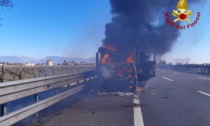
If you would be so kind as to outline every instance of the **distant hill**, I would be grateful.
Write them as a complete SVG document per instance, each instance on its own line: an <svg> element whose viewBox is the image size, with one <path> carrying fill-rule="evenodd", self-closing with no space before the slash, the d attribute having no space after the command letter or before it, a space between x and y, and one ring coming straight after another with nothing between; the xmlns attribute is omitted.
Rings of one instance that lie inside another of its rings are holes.
<svg viewBox="0 0 210 126"><path fill-rule="evenodd" d="M90 58L86 58L72 57L68 57L52 56L46 56L45 58L39 59L38 60L30 57L20 56L0 56L0 62L18 63L28 63L26 62L33 63L44 63L48 60L51 59L49 60L53 60L53 62L57 64L59 63L63 63L64 60L68 62L75 61L73 62L80 63L82 61L84 61L86 63L95 63L95 59L94 57Z"/></svg>

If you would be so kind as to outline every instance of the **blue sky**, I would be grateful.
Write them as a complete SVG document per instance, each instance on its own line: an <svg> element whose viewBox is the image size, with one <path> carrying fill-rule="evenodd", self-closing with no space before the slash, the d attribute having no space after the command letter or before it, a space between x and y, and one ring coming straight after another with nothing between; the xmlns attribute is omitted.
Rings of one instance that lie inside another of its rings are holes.
<svg viewBox="0 0 210 126"><path fill-rule="evenodd" d="M110 21L110 6L107 0L89 0L85 2L84 0L61 0L64 2L58 2L58 0L13 0L14 4L15 4L13 9L0 8L0 16L2 19L0 22L3 26L0 26L0 41L1 45L0 56L5 55L20 55L32 57L36 58L40 58L51 55L59 56L78 57L94 57L98 47L101 45L101 41L104 37L104 27L106 23Z"/></svg>
<svg viewBox="0 0 210 126"><path fill-rule="evenodd" d="M104 37L104 25L111 21L110 6L108 0L59 0L64 2L58 2L58 0L13 0L14 4L14 8L8 10L8 9L0 7L0 18L1 16L0 25L0 41L1 45L0 56L27 56L35 58L42 58L46 56L50 56L83 57L94 57L97 50L101 43L101 41ZM201 17L198 23L195 27L181 31L181 35L172 49L172 51L165 55L163 58L170 62L173 62L175 58L183 58L190 57L192 63L210 63L210 34L210 24L209 26L210 18L209 19L210 11L210 1L206 2L208 3L191 6L188 8L193 10L194 15L191 20L195 19L195 15L199 10L201 13Z"/></svg>

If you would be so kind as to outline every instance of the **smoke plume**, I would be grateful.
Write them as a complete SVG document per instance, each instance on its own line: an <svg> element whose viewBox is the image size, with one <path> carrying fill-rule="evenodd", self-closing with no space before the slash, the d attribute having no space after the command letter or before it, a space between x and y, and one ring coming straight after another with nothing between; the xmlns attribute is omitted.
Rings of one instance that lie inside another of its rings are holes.
<svg viewBox="0 0 210 126"><path fill-rule="evenodd" d="M164 14L167 12L171 13L176 7L178 0L110 0L112 16L112 21L105 26L106 30L105 31L105 39L103 39L103 45L112 45L116 48L117 52L125 56L128 54L131 49L135 48L143 50L153 50L157 52L157 54L161 55L171 50L171 48L179 36L179 30L173 28L165 22L165 18ZM192 2L194 0L188 0L188 3Z"/></svg>

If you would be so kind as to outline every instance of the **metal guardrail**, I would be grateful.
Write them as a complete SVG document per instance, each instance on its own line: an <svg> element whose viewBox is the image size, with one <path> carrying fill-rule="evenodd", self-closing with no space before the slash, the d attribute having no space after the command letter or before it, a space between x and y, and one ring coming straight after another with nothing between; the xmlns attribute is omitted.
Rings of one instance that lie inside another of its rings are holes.
<svg viewBox="0 0 210 126"><path fill-rule="evenodd" d="M158 65L157 67L162 69L166 69L176 71L185 72L192 73L201 74L210 75L210 65L208 64L205 65L201 64L203 65L195 64L185 64L181 65Z"/></svg>
<svg viewBox="0 0 210 126"><path fill-rule="evenodd" d="M80 84L79 83L94 79L96 76L94 72L90 72L87 74L83 73L79 74L68 74L55 76L47 77L36 78L25 80L16 81L10 82L0 83L0 103L2 106L2 112L3 116L1 117L0 118L0 126L9 126L14 124L31 115L35 114L40 111L74 94L83 90L84 89L84 85ZM19 99L23 98L27 96L31 96L34 95L35 97L35 103L23 108L8 114L7 111L7 107L6 103ZM66 91L51 97L44 100L39 101L39 96L38 94L45 91L58 88L59 87L65 87L70 89ZM73 89L72 86L76 86Z"/></svg>

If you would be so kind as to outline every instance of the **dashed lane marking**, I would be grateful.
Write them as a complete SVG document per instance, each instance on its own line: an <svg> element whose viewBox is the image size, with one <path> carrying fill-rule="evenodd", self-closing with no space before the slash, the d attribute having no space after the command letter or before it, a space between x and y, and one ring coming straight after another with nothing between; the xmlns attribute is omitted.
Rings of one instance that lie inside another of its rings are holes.
<svg viewBox="0 0 210 126"><path fill-rule="evenodd" d="M141 110L140 106L139 97L136 95L134 95L133 103L136 105L137 105L139 106L135 106L133 107L134 113L134 126L144 126L142 113Z"/></svg>
<svg viewBox="0 0 210 126"><path fill-rule="evenodd" d="M176 72L172 72L175 74L180 75L181 73Z"/></svg>
<svg viewBox="0 0 210 126"><path fill-rule="evenodd" d="M210 97L210 94L202 91L197 91L202 94Z"/></svg>
<svg viewBox="0 0 210 126"><path fill-rule="evenodd" d="M167 80L172 82L173 80L166 77L163 77L163 79Z"/></svg>
<svg viewBox="0 0 210 126"><path fill-rule="evenodd" d="M210 80L209 78L199 77L201 79L206 80Z"/></svg>

